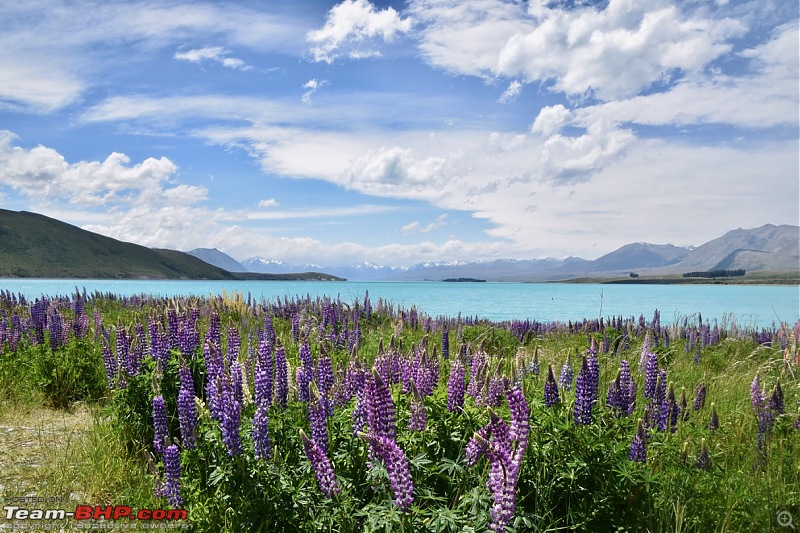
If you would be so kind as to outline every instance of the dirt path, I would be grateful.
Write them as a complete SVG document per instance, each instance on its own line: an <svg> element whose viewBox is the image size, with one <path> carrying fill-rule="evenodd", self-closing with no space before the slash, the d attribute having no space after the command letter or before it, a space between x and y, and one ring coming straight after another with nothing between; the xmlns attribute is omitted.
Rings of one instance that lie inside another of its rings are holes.
<svg viewBox="0 0 800 533"><path fill-rule="evenodd" d="M52 473L63 465L66 457L88 431L92 422L92 415L88 409L80 407L71 412L50 409L39 406L31 409L6 412L0 417L0 500L7 502L12 498L24 496L70 496L53 493L64 488L48 487L48 479L52 479Z"/></svg>

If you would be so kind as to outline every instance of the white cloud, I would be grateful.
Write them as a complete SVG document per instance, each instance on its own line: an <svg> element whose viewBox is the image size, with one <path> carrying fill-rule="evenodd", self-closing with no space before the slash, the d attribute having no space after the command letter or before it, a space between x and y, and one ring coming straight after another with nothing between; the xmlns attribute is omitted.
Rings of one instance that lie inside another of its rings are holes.
<svg viewBox="0 0 800 533"><path fill-rule="evenodd" d="M302 95L302 101L307 104L311 102L311 96L321 87L327 84L327 80L323 80L319 81L316 79L311 79L303 85L303 89L304 88L308 90Z"/></svg>
<svg viewBox="0 0 800 533"><path fill-rule="evenodd" d="M499 100L500 103L507 103L515 100L517 96L521 93L522 85L519 81L515 80L510 83L508 87L501 96Z"/></svg>
<svg viewBox="0 0 800 533"><path fill-rule="evenodd" d="M342 55L348 55L352 58L360 58L378 55L378 51L370 47L370 42L378 38L389 42L399 33L410 32L413 22L411 18L403 18L391 7L381 10L376 10L374 5L367 0L345 0L332 8L328 13L326 23L321 29L312 31L307 34L307 41L313 44L310 51L314 60L330 63Z"/></svg>
<svg viewBox="0 0 800 533"><path fill-rule="evenodd" d="M159 187L176 172L177 166L167 158L149 158L138 164L130 165L130 158L124 154L114 152L103 161L83 161L69 164L57 151L40 145L29 150L11 145L17 136L7 131L0 131L0 184L16 190L30 197L42 197L46 199L67 198L70 203L83 206L104 205L126 202L131 194L150 198L164 192ZM197 190L173 190L171 194L177 195L181 192L196 195Z"/></svg>
<svg viewBox="0 0 800 533"><path fill-rule="evenodd" d="M610 0L606 8L582 7L567 10L535 0L529 3L527 14L520 4L501 1L481 0L465 5L455 0L437 2L418 0L412 3L411 12L425 24L420 45L426 57L432 64L458 73L488 77L520 78L528 82L552 80L553 88L571 95L581 95L590 91L603 100L632 96L652 84L677 75L698 73L714 59L731 50L729 40L745 33L745 27L737 20L704 18L702 10L694 14L684 12L665 0L634 2L630 0Z"/></svg>
<svg viewBox="0 0 800 533"><path fill-rule="evenodd" d="M547 106L542 108L534 121L531 130L534 133L540 134L546 138L560 131L565 126L571 122L574 118L573 114L561 104L553 106Z"/></svg>
<svg viewBox="0 0 800 533"><path fill-rule="evenodd" d="M258 202L258 207L261 208L265 208L274 207L279 205L276 199L272 198L268 198L270 199L263 199Z"/></svg>
<svg viewBox="0 0 800 533"><path fill-rule="evenodd" d="M753 71L743 76L717 75L697 76L679 82L667 91L582 108L575 111L579 121L591 120L600 117L619 122L630 122L647 125L684 125L714 123L761 129L775 126L798 124L798 102L797 83L800 76L798 69L798 24L794 23L779 28L774 37L765 43L744 51L742 55L753 60Z"/></svg>
<svg viewBox="0 0 800 533"><path fill-rule="evenodd" d="M253 69L242 60L234 57L229 57L230 52L221 47L204 47L206 48L193 49L185 51L179 51L175 53L174 58L178 60L186 61L194 63L200 63L204 61L212 61L217 62L228 68L240 70L248 70Z"/></svg>
<svg viewBox="0 0 800 533"><path fill-rule="evenodd" d="M202 37L226 41L232 45L262 51L279 51L300 55L304 44L301 22L283 16L268 14L242 6L207 3L177 4L153 0L127 2L86 2L78 9L71 5L54 2L0 2L0 48L3 52L0 62L0 107L49 113L79 101L82 95L97 83L105 83L104 69L117 70L132 57L146 58L162 49ZM228 68L246 68L240 59L222 56L221 63Z"/></svg>
<svg viewBox="0 0 800 533"><path fill-rule="evenodd" d="M414 221L401 227L401 231L406 234L418 233L422 234L429 233L434 230L448 225L447 219L448 215L443 213L430 223L424 226L423 227L419 221Z"/></svg>

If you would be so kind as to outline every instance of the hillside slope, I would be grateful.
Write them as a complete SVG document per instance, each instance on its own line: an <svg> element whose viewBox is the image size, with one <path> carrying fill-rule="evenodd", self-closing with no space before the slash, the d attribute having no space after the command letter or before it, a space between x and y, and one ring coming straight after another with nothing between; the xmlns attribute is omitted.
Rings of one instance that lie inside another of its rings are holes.
<svg viewBox="0 0 800 533"><path fill-rule="evenodd" d="M152 249L102 236L45 216L28 212L17 212L0 209L0 277L93 278L215 279L234 279L233 275L226 271L208 264L199 259L177 251Z"/></svg>

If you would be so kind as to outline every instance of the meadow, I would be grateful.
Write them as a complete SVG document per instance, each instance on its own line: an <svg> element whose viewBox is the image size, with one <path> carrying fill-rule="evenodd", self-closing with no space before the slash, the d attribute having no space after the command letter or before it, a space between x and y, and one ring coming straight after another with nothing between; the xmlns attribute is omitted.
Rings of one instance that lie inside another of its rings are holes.
<svg viewBox="0 0 800 533"><path fill-rule="evenodd" d="M185 509L188 517L178 523L153 523L166 529L177 524L195 531L767 531L788 528L787 516L800 523L800 322L759 330L692 316L664 325L657 309L651 317L615 316L570 322L490 321L474 318L430 316L366 295L351 302L325 296L258 301L240 294L175 298L77 293L31 300L2 290L0 302L0 427L42 412L86 413L86 429L65 445L52 446L36 468L0 472L0 498L7 502L26 495L66 502L65 507L116 505L140 509ZM75 520L65 519L62 528L75 527ZM19 506L42 508L35 500Z"/></svg>

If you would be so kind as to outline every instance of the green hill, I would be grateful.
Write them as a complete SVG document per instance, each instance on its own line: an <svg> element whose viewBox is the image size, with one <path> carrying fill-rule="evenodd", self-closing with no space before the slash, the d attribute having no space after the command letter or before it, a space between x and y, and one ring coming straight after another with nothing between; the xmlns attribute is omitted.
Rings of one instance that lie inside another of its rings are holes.
<svg viewBox="0 0 800 533"><path fill-rule="evenodd" d="M222 269L210 265L197 258L184 253L171 250L159 250L120 241L90 232L45 216L28 212L17 212L0 209L0 277L83 278L144 278L167 279L210 279L214 280L237 279L234 275Z"/></svg>

